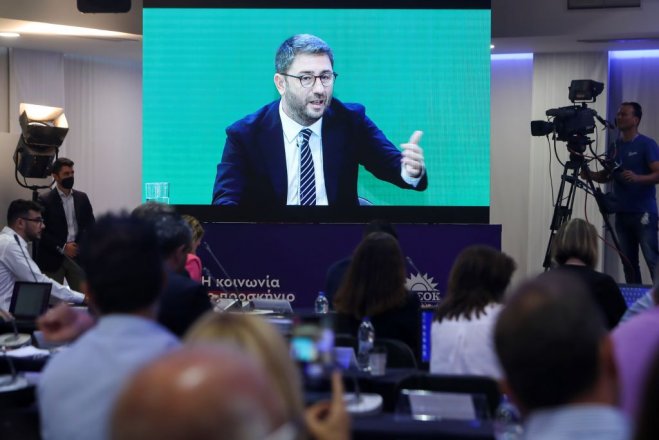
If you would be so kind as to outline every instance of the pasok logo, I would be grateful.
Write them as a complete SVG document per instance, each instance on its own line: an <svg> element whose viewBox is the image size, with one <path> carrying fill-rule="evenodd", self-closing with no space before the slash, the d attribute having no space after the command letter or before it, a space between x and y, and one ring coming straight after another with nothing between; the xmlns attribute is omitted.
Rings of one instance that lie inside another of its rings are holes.
<svg viewBox="0 0 659 440"><path fill-rule="evenodd" d="M417 274L410 274L406 281L406 286L407 290L418 295L421 302L421 306L425 309L429 308L433 308L442 300L440 291L437 289L438 283L434 282L434 277L432 277L427 274L415 273Z"/></svg>

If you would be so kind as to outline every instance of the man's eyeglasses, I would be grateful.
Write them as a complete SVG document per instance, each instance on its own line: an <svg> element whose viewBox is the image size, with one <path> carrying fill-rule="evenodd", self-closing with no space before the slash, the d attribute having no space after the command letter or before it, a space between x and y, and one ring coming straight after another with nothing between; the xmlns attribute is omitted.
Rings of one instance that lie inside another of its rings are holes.
<svg viewBox="0 0 659 440"><path fill-rule="evenodd" d="M26 218L22 217L20 218L26 221L34 222L43 224L44 223L44 219L40 217L32 219L33 218Z"/></svg>
<svg viewBox="0 0 659 440"><path fill-rule="evenodd" d="M325 72L320 75L316 75L304 74L299 76L282 73L279 73L283 76L291 77L296 78L300 81L302 87L307 88L313 87L315 85L316 79L320 79L322 85L326 87L332 85L337 77L338 77L338 73L332 72Z"/></svg>

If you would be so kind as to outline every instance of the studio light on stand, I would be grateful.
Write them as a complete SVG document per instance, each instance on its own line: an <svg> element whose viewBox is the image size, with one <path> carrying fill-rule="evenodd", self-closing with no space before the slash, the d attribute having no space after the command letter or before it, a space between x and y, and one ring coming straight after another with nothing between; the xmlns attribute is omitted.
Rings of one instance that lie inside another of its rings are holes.
<svg viewBox="0 0 659 440"><path fill-rule="evenodd" d="M38 190L52 187L52 181L47 185L28 184L27 178L43 179L49 177L52 171L52 165L58 155L58 151L68 131L68 124L62 108L22 103L19 106L21 133L13 158L15 165L15 177L18 184L23 187L32 190L32 199L36 201L38 197ZM19 174L23 177L22 181L18 178Z"/></svg>

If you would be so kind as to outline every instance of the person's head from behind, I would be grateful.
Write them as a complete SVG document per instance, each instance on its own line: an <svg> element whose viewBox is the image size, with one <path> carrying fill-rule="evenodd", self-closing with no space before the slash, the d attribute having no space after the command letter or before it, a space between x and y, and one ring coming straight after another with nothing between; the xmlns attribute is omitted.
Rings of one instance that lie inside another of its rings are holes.
<svg viewBox="0 0 659 440"><path fill-rule="evenodd" d="M29 200L18 199L12 201L9 206L7 212L7 225L26 241L30 242L41 238L41 234L45 226L43 219L42 212L43 208L36 202Z"/></svg>
<svg viewBox="0 0 659 440"><path fill-rule="evenodd" d="M74 162L66 157L61 157L54 161L52 169L52 175L57 185L60 189L66 191L71 190L74 184Z"/></svg>
<svg viewBox="0 0 659 440"><path fill-rule="evenodd" d="M397 240L392 235L382 232L376 232L365 237L354 252L350 266L334 299L335 310L340 313L349 314L358 319L368 316L372 316L402 305L407 299L405 260Z"/></svg>
<svg viewBox="0 0 659 440"><path fill-rule="evenodd" d="M192 216L186 214L181 216L186 222L190 228L192 233L192 243L190 252L195 253L202 240L205 233L204 229L199 220Z"/></svg>
<svg viewBox="0 0 659 440"><path fill-rule="evenodd" d="M163 281L163 268L157 238L153 229L147 222L127 215L106 215L98 220L85 236L80 246L80 261L86 275L86 284L84 288L89 296L93 306L102 315L117 313L145 313L152 314L161 292Z"/></svg>
<svg viewBox="0 0 659 440"><path fill-rule="evenodd" d="M284 400L287 419L291 420L300 419L303 411L302 384L299 373L289 354L286 342L279 332L271 325L260 317L240 314L210 312L198 320L185 336L186 344L193 345L217 343L234 345L240 350L248 353L258 361L264 370L268 372L269 382L275 386L278 395Z"/></svg>
<svg viewBox="0 0 659 440"><path fill-rule="evenodd" d="M578 259L590 268L594 268L598 260L598 237L597 232L594 226L583 219L577 218L573 218L562 225L552 241L551 253L554 260L560 265L564 265L569 259Z"/></svg>
<svg viewBox="0 0 659 440"><path fill-rule="evenodd" d="M449 319L463 317L467 319L478 318L487 305L502 302L516 265L511 257L490 247L477 245L468 247L461 252L454 263L449 276L446 297L439 305L436 312L436 319L441 322L445 318Z"/></svg>
<svg viewBox="0 0 659 440"><path fill-rule="evenodd" d="M293 120L304 126L309 126L321 118L331 102L335 77L333 70L333 54L329 45L316 36L308 34L298 34L289 38L282 43L276 53L274 82L282 98L282 106L285 113Z"/></svg>
<svg viewBox="0 0 659 440"><path fill-rule="evenodd" d="M286 423L279 397L268 381L266 372L250 356L231 347L215 346L182 348L155 361L143 368L129 381L117 401L111 423L111 438L119 440L163 439L174 440L251 440L262 439Z"/></svg>
<svg viewBox="0 0 659 440"><path fill-rule="evenodd" d="M495 329L495 348L505 376L504 387L523 412L527 413L539 409L560 406L578 402L587 403L614 404L617 392L617 380L611 342L607 334L602 317L581 280L568 273L556 272L547 272L535 279L521 285L511 297L498 319Z"/></svg>
<svg viewBox="0 0 659 440"><path fill-rule="evenodd" d="M188 253L190 252L192 245L192 231L185 221L171 206L163 204L149 202L139 206L133 210L132 216L143 219L152 225L156 233L158 240L163 260L169 269L179 273L183 272Z"/></svg>
<svg viewBox="0 0 659 440"><path fill-rule="evenodd" d="M364 238L370 234L376 232L384 232L389 234L398 239L397 233L393 225L388 221L379 219L372 220L364 226L363 237Z"/></svg>

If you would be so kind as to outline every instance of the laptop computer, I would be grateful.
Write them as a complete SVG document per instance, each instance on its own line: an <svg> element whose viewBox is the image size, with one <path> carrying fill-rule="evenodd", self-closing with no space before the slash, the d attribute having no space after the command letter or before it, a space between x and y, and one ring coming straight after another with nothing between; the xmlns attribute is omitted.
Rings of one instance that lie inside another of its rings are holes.
<svg viewBox="0 0 659 440"><path fill-rule="evenodd" d="M47 310L51 293L52 283L25 282L17 281L14 285L9 311L15 318L17 325L22 326L34 326L37 318Z"/></svg>

